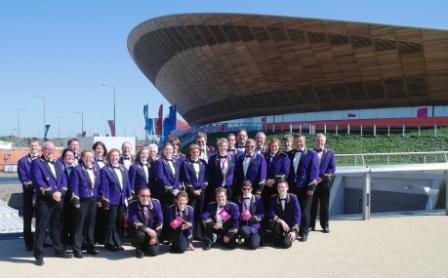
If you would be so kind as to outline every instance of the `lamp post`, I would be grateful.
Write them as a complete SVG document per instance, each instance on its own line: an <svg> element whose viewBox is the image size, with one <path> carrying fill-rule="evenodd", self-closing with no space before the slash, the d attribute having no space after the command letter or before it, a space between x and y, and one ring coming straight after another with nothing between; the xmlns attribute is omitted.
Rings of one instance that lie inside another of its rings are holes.
<svg viewBox="0 0 448 278"><path fill-rule="evenodd" d="M22 112L26 110L23 108L21 108L17 110L17 137L19 140L20 136L20 112Z"/></svg>
<svg viewBox="0 0 448 278"><path fill-rule="evenodd" d="M61 138L60 131L60 120L64 119L65 118L61 116L59 117L58 118L58 138Z"/></svg>
<svg viewBox="0 0 448 278"><path fill-rule="evenodd" d="M81 111L75 111L76 114L81 114L81 125L82 127L81 132L82 130L81 134L81 137L84 137L84 115L83 117L84 113Z"/></svg>
<svg viewBox="0 0 448 278"><path fill-rule="evenodd" d="M113 88L113 119L115 135L117 133L116 110L116 92L115 85L107 84L102 83L101 86Z"/></svg>
<svg viewBox="0 0 448 278"><path fill-rule="evenodd" d="M34 98L38 99L42 99L43 101L43 126L44 136L45 138L46 124L46 100L45 96L41 95L33 95Z"/></svg>

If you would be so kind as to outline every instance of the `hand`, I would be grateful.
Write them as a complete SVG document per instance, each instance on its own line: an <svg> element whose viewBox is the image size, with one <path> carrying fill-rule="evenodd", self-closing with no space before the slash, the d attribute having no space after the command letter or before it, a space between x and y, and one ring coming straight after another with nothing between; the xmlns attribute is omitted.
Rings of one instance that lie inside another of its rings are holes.
<svg viewBox="0 0 448 278"><path fill-rule="evenodd" d="M292 232L289 232L288 236L292 242L293 241L297 238L296 232L295 231L291 231Z"/></svg>
<svg viewBox="0 0 448 278"><path fill-rule="evenodd" d="M200 195L202 191L200 188L199 190L196 190L192 193L196 196L200 196Z"/></svg>
<svg viewBox="0 0 448 278"><path fill-rule="evenodd" d="M307 195L312 196L314 192L313 190L307 190Z"/></svg>
<svg viewBox="0 0 448 278"><path fill-rule="evenodd" d="M155 245L157 242L157 237L152 237L151 239L150 237L149 244L150 245Z"/></svg>
<svg viewBox="0 0 448 278"><path fill-rule="evenodd" d="M52 195L53 200L57 202L61 201L61 196L62 196L61 192L54 192Z"/></svg>
<svg viewBox="0 0 448 278"><path fill-rule="evenodd" d="M77 209L81 208L80 207L80 204L76 204L73 206Z"/></svg>
<svg viewBox="0 0 448 278"><path fill-rule="evenodd" d="M215 223L213 226L213 228L217 230L222 229L222 224Z"/></svg>
<svg viewBox="0 0 448 278"><path fill-rule="evenodd" d="M223 236L223 242L225 243L229 243L230 242L230 238L227 236Z"/></svg>
<svg viewBox="0 0 448 278"><path fill-rule="evenodd" d="M146 227L145 232L150 238L156 238L157 234L153 229L147 228Z"/></svg>
<svg viewBox="0 0 448 278"><path fill-rule="evenodd" d="M255 193L256 195L261 196L262 192L259 190L258 189Z"/></svg>
<svg viewBox="0 0 448 278"><path fill-rule="evenodd" d="M324 180L320 177L318 177L317 180L317 184L319 184Z"/></svg>
<svg viewBox="0 0 448 278"><path fill-rule="evenodd" d="M173 191L173 195L176 196L178 196L176 195L180 192L179 191L178 189L174 189Z"/></svg>
<svg viewBox="0 0 448 278"><path fill-rule="evenodd" d="M184 231L185 230L191 227L192 225L192 224L188 222L184 222L181 227Z"/></svg>
<svg viewBox="0 0 448 278"><path fill-rule="evenodd" d="M274 185L275 181L272 179L268 179L265 184L266 186L271 187Z"/></svg>
<svg viewBox="0 0 448 278"><path fill-rule="evenodd" d="M285 232L289 232L290 231L290 227L289 226L285 221L281 220L280 225L281 223L282 228Z"/></svg>
<svg viewBox="0 0 448 278"><path fill-rule="evenodd" d="M101 202L97 202L97 207L100 208L102 207L102 203Z"/></svg>

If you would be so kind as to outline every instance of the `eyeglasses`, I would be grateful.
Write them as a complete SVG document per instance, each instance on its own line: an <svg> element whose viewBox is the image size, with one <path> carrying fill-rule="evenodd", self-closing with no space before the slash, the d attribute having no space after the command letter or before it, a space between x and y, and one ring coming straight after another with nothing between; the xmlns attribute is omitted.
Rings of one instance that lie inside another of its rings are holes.
<svg viewBox="0 0 448 278"><path fill-rule="evenodd" d="M249 191L253 189L251 188L246 187L241 189L244 191Z"/></svg>

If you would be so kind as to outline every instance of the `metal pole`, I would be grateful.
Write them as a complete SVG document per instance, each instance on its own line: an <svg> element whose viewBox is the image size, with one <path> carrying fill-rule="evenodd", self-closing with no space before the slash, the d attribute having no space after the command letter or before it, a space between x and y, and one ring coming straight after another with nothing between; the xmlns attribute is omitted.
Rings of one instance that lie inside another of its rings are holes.
<svg viewBox="0 0 448 278"><path fill-rule="evenodd" d="M290 132L291 134L293 129L292 124L289 125Z"/></svg>
<svg viewBox="0 0 448 278"><path fill-rule="evenodd" d="M362 212L363 214L362 219L366 221L370 219L371 205L371 174L370 169L365 175L365 181L363 189L363 200L362 204L363 208Z"/></svg>
<svg viewBox="0 0 448 278"><path fill-rule="evenodd" d="M387 136L390 136L390 125L388 125L387 130Z"/></svg>
<svg viewBox="0 0 448 278"><path fill-rule="evenodd" d="M447 189L448 185L448 171L445 171L445 205L446 209L445 210L445 214L448 215L448 187Z"/></svg>
<svg viewBox="0 0 448 278"><path fill-rule="evenodd" d="M361 124L360 129L360 136L363 136L363 127Z"/></svg>
<svg viewBox="0 0 448 278"><path fill-rule="evenodd" d="M338 135L338 125L336 125L335 128L335 135Z"/></svg>
<svg viewBox="0 0 448 278"><path fill-rule="evenodd" d="M373 136L375 137L377 132L376 128L376 124L374 124L373 129Z"/></svg>
<svg viewBox="0 0 448 278"><path fill-rule="evenodd" d="M328 133L327 132L327 127L325 123L324 125L324 134Z"/></svg>
<svg viewBox="0 0 448 278"><path fill-rule="evenodd" d="M419 124L418 126L418 135L420 138L421 134L421 129Z"/></svg>
<svg viewBox="0 0 448 278"><path fill-rule="evenodd" d="M406 136L405 135L405 125L403 125L402 128L402 137Z"/></svg>
<svg viewBox="0 0 448 278"><path fill-rule="evenodd" d="M350 135L350 124L347 124L347 135Z"/></svg>
<svg viewBox="0 0 448 278"><path fill-rule="evenodd" d="M437 125L434 125L434 137L438 136L437 135Z"/></svg>

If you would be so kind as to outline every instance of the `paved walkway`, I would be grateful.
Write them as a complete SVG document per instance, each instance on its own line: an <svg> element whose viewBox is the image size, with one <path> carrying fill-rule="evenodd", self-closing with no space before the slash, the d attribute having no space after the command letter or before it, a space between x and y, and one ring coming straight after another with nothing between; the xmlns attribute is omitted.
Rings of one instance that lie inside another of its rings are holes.
<svg viewBox="0 0 448 278"><path fill-rule="evenodd" d="M35 266L31 254L24 251L22 240L0 240L0 269L1 277L152 277L160 278L167 277L267 277L274 278L293 277L297 278L310 277L394 277L448 277L448 216L439 215L433 216L412 216L375 218L366 222L358 220L339 220L331 222L331 235L312 231L309 242L304 243L296 242L289 250L282 250L266 247L253 251L239 249L231 251L214 249L206 252L199 248L195 251L184 254L174 254L166 253L154 258L135 259L133 248L127 246L125 252L113 253L101 250L101 254L94 258L87 255L82 259L60 259L49 256L45 258L45 265L41 267ZM52 254L52 249L46 249L47 254Z"/></svg>

